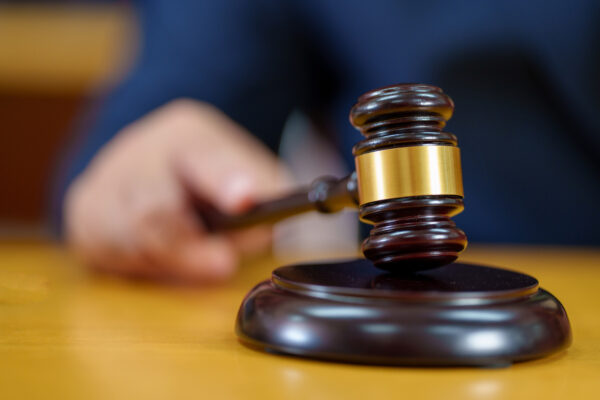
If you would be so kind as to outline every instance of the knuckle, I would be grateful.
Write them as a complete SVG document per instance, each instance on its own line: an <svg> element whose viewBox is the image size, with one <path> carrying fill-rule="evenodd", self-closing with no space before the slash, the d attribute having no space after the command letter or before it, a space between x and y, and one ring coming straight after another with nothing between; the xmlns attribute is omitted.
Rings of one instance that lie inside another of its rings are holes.
<svg viewBox="0 0 600 400"><path fill-rule="evenodd" d="M179 99L173 100L165 106L165 111L171 120L175 122L185 123L196 120L204 114L209 106L205 103L200 102L189 98L181 98Z"/></svg>
<svg viewBox="0 0 600 400"><path fill-rule="evenodd" d="M180 98L171 101L165 105L163 109L166 121L174 129L179 129L188 130L192 128L196 131L199 126L203 126L207 124L213 124L222 119L222 112L214 106L208 103L188 98Z"/></svg>

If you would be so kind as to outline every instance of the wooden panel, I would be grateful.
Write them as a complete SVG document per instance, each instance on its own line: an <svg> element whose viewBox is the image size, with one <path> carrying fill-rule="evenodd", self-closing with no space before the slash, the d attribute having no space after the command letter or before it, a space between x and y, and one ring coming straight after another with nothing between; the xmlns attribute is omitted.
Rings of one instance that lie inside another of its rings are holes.
<svg viewBox="0 0 600 400"><path fill-rule="evenodd" d="M16 226L40 226L43 222L51 174L57 157L81 110L86 106L88 98L104 90L119 77L133 56L135 44L135 24L130 10L122 5L111 4L78 6L51 4L0 5L0 181L2 188L0 199L0 231Z"/></svg>
<svg viewBox="0 0 600 400"><path fill-rule="evenodd" d="M74 119L85 103L83 96L70 96L22 94L9 94L0 92L0 159L0 181L3 189L0 198L0 221L12 225L41 223L48 202L48 195L55 162L58 154Z"/></svg>
<svg viewBox="0 0 600 400"><path fill-rule="evenodd" d="M27 5L0 5L0 91L23 91L79 94L95 87L100 87L118 76L134 55L135 34L136 30L132 14L126 7L115 5L45 5L41 4Z"/></svg>

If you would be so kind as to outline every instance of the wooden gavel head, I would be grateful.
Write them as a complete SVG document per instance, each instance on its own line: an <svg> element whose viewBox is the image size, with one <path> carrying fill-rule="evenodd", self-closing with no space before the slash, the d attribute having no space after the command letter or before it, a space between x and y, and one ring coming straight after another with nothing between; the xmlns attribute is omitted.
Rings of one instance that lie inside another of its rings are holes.
<svg viewBox="0 0 600 400"><path fill-rule="evenodd" d="M378 267L395 272L429 269L453 262L467 245L467 237L450 218L463 210L463 192L459 150L455 135L441 131L452 115L454 107L452 100L438 87L419 84L400 84L377 89L362 95L350 113L350 120L353 126L360 130L365 139L356 144L353 149L356 165L359 209L359 216L362 221L374 225L369 236L362 244L363 254Z"/></svg>
<svg viewBox="0 0 600 400"><path fill-rule="evenodd" d="M320 178L298 197L321 212L334 212L344 207L358 207L360 219L375 226L362 246L366 259L290 265L277 268L270 279L259 284L245 297L238 313L236 332L242 343L271 352L335 361L383 365L456 366L497 366L541 357L566 348L572 339L567 313L558 300L540 287L536 279L521 273L474 264L452 263L466 246L466 236L449 218L463 210L463 194L459 151L455 136L442 131L453 110L453 101L435 86L404 84L374 90L360 97L350 113L350 121L366 137L353 148L357 171L344 179ZM489 315L502 317L499 322L489 323ZM419 271L448 264L453 264L423 273ZM491 334L495 340L490 347L487 338ZM441 325L456 329L435 329ZM347 313L349 307L361 312ZM371 328L384 325L385 331Z"/></svg>
<svg viewBox="0 0 600 400"><path fill-rule="evenodd" d="M375 225L362 246L363 254L379 268L398 272L428 269L451 263L467 245L466 235L449 218L463 210L463 190L459 151L456 136L442 131L454 108L452 100L435 86L416 84L400 84L371 91L360 97L350 113L350 121L366 138L355 145L353 149L357 172L340 180L329 177L320 177L309 187L283 197L259 204L241 215L233 216L225 215L197 199L193 202L208 230L237 229L260 223L272 223L302 212L313 210L328 213L358 205L360 220Z"/></svg>

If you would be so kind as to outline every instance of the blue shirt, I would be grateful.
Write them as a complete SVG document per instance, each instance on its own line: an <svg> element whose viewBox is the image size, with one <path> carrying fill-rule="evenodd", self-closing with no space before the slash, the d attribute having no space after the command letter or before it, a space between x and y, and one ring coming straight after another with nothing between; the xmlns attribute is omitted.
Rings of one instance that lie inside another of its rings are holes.
<svg viewBox="0 0 600 400"><path fill-rule="evenodd" d="M337 140L341 150L351 163L351 147L362 138L349 124L347 114L359 95L374 88L400 82L418 82L438 85L455 100L456 110L446 129L458 136L462 156L465 192L465 212L454 219L472 241L584 244L600 244L600 1L496 1L302 0L230 0L210 1L188 0L149 0L137 3L142 32L142 50L132 70L117 89L104 98L93 129L80 136L58 182L57 205L68 182L84 169L97 150L124 126L174 98L189 97L213 103L275 150L285 121L292 109L302 109Z"/></svg>

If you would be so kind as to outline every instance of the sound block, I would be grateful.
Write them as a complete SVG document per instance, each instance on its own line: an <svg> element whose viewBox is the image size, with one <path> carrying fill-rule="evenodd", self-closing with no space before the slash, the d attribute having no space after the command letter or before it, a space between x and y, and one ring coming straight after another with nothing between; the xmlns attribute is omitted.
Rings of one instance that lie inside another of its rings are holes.
<svg viewBox="0 0 600 400"><path fill-rule="evenodd" d="M437 269L402 275L379 270L368 260L359 259L346 262L292 265L275 269L271 279L258 284L245 298L237 315L236 333L243 344L266 351L332 361L389 365L449 366L499 366L545 356L566 348L571 340L570 326L564 307L551 293L539 288L537 279L524 274L503 269L471 264L455 263Z"/></svg>

